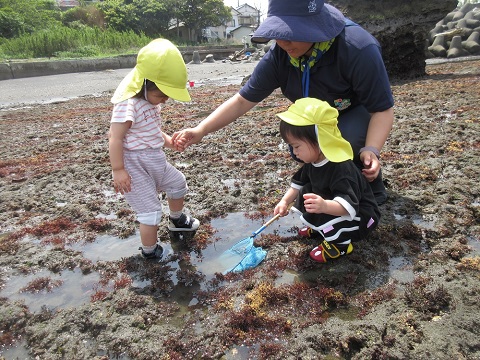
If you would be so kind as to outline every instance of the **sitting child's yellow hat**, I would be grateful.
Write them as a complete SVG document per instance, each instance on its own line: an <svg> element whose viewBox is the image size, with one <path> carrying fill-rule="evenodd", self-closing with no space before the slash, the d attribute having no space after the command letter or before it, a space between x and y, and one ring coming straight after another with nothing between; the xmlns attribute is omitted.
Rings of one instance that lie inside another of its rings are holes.
<svg viewBox="0 0 480 360"><path fill-rule="evenodd" d="M287 111L277 114L280 119L294 126L299 126L316 125L316 132L320 149L328 160L334 162L340 162L353 159L353 151L350 143L343 138L337 125L338 111L326 102L315 98L301 98L289 107Z"/></svg>
<svg viewBox="0 0 480 360"><path fill-rule="evenodd" d="M117 88L111 100L115 104L125 100L134 96L141 90L146 78L155 83L159 90L169 97L175 100L186 102L191 100L190 96L186 87L188 77L185 63L181 54L177 47L168 40L164 39L155 39L140 50L137 56L137 61L136 65L130 73L125 77Z"/></svg>

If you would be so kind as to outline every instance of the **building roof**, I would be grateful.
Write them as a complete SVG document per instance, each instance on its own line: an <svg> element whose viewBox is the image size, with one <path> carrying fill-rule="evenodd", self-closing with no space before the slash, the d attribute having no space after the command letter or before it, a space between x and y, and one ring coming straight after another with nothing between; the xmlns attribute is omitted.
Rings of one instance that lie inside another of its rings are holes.
<svg viewBox="0 0 480 360"><path fill-rule="evenodd" d="M78 0L56 0L58 5L58 6L63 7L72 7L79 6L80 4Z"/></svg>

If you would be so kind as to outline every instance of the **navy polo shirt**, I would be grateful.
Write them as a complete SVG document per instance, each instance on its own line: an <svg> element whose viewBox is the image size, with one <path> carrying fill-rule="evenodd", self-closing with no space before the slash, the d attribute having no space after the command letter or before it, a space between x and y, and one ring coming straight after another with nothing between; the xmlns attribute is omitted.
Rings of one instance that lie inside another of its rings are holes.
<svg viewBox="0 0 480 360"><path fill-rule="evenodd" d="M341 113L360 104L364 106L369 113L384 111L392 107L394 103L388 76L382 59L380 46L377 40L360 26L347 26L337 37L331 47L310 70L310 81L309 96L326 101ZM283 94L292 102L303 97L302 90L302 72L291 64L288 54L278 46L274 45L256 66L249 80L238 93L250 102L260 102L270 95L275 89L280 88Z"/></svg>

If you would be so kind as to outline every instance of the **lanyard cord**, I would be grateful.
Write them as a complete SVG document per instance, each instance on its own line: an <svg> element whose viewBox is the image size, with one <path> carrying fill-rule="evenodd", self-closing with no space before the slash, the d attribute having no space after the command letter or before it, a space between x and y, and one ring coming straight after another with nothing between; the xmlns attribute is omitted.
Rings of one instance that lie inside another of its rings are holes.
<svg viewBox="0 0 480 360"><path fill-rule="evenodd" d="M302 78L302 89L303 97L308 97L309 95L310 72L310 65L308 59L304 59L302 62L303 69Z"/></svg>
<svg viewBox="0 0 480 360"><path fill-rule="evenodd" d="M313 50L311 55L309 58L303 57L299 59L290 57L290 61L292 65L300 69L302 73L302 91L303 97L308 97L309 95L310 73L310 69L319 61L322 56L331 46L335 39L331 39L331 40L319 43L314 43L312 46Z"/></svg>

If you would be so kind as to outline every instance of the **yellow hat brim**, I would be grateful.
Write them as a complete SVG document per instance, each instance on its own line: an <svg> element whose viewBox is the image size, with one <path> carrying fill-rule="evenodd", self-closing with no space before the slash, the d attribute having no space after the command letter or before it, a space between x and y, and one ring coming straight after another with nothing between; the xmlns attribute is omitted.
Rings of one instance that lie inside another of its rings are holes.
<svg viewBox="0 0 480 360"><path fill-rule="evenodd" d="M121 102L134 96L140 92L143 86L145 78L142 76L136 68L135 68L130 71L120 83L112 97L111 102L115 104ZM185 88L181 89L172 87L165 84L154 82L159 89L161 91L170 98L179 101L186 102L190 102L191 98L185 84Z"/></svg>
<svg viewBox="0 0 480 360"><path fill-rule="evenodd" d="M328 160L334 162L340 162L353 159L353 151L349 142L343 138L337 124L338 111L326 102L317 99L309 98L303 98L296 101L287 111L277 114L280 119L294 126L302 126L315 125L319 146L321 151Z"/></svg>
<svg viewBox="0 0 480 360"><path fill-rule="evenodd" d="M155 83L159 90L172 99L185 102L191 101L190 95L187 89L187 70L180 51L169 41L165 39L155 39L141 49L138 54L136 66L127 74L117 88L111 100L115 104L130 98L141 92L145 79L147 79Z"/></svg>

